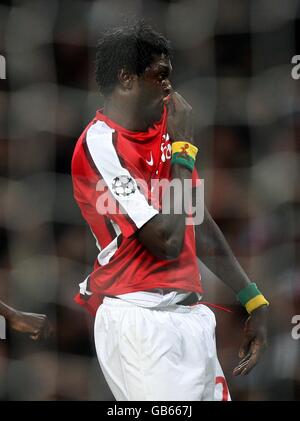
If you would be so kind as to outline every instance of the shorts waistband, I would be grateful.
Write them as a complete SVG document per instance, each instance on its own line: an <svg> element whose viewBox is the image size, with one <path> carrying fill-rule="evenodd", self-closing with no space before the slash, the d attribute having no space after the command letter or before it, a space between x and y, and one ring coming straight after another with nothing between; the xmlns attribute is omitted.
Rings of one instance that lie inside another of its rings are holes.
<svg viewBox="0 0 300 421"><path fill-rule="evenodd" d="M140 309L152 311L168 311L182 313L188 313L192 311L196 311L197 305L188 305L174 304L163 307L153 307L155 308L139 306L136 304L122 300L122 299L110 297L105 297L101 306L100 307L104 306L105 307L109 307L133 309L139 308ZM201 302L198 303L201 304Z"/></svg>

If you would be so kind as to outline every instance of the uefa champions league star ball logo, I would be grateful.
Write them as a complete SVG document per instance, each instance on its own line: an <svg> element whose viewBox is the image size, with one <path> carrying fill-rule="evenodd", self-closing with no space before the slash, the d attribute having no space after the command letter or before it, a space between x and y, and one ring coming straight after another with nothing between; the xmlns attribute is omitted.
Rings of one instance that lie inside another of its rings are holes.
<svg viewBox="0 0 300 421"><path fill-rule="evenodd" d="M116 177L115 177L112 182L112 189L114 193L118 196L126 197L132 194L136 191L136 186L134 181L131 177L124 175Z"/></svg>

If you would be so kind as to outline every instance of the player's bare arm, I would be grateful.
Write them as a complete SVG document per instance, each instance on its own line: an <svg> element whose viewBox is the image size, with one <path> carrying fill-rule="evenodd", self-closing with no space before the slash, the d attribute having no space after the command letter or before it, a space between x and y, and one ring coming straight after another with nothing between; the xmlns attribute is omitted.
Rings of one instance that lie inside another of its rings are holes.
<svg viewBox="0 0 300 421"><path fill-rule="evenodd" d="M140 229L138 233L139 240L147 247L150 252L159 258L166 259L173 259L179 256L182 249L183 241L185 230L185 219L186 215L183 213L175 213L173 209L178 209L178 204L183 210L183 204L178 202L182 202L184 195L180 198L171 192L170 214L166 215L160 213L153 218ZM193 131L192 108L178 92L173 92L169 95L168 108L168 132L172 140L184 140L193 144ZM176 164L172 166L172 179L180 179L182 187L184 184L184 179L191 179L191 171L183 166ZM167 94L171 89L167 84Z"/></svg>
<svg viewBox="0 0 300 421"><path fill-rule="evenodd" d="M31 339L35 340L43 338L46 339L51 335L53 331L51 326L46 315L42 314L30 313L20 311L11 307L0 301L0 313L7 321L12 329L20 332L29 334Z"/></svg>
<svg viewBox="0 0 300 421"><path fill-rule="evenodd" d="M248 287L251 283L247 275L237 260L219 228L209 213L205 208L204 220L201 225L196 226L196 241L197 255L206 266L230 288L237 294L241 291ZM239 358L241 359L238 365L234 370L234 375L244 375L249 373L259 360L267 345L267 334L266 323L268 305L262 305L252 311L245 324L244 331L244 339L239 351Z"/></svg>

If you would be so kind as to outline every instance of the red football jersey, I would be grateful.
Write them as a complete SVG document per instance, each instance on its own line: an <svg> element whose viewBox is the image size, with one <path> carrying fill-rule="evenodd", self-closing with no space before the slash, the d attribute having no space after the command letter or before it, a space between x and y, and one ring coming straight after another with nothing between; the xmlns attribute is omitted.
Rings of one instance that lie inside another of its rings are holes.
<svg viewBox="0 0 300 421"><path fill-rule="evenodd" d="M145 132L134 132L120 126L98 111L95 117L86 128L77 142L72 159L72 173L74 196L95 238L99 252L93 271L84 283L80 284L80 293L74 299L94 314L105 295L113 296L131 292L143 291L159 288L178 289L202 293L199 270L196 256L194 226L186 225L183 249L178 258L170 260L159 259L150 253L137 237L135 233L161 210L161 195L156 201L151 190L151 180L171 179L171 145L167 131L167 109L165 108L161 120ZM193 174L194 182L199 178L196 169Z"/></svg>

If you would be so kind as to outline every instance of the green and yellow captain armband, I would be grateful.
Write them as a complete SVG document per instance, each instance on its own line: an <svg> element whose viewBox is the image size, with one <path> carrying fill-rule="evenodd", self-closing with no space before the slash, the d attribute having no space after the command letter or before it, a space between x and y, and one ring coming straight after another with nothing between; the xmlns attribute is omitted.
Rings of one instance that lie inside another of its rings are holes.
<svg viewBox="0 0 300 421"><path fill-rule="evenodd" d="M198 150L198 148L192 144L188 142L182 141L176 141L172 143L172 159L171 163L174 164L178 164L183 166L187 168L192 171L193 171L197 154Z"/></svg>
<svg viewBox="0 0 300 421"><path fill-rule="evenodd" d="M244 306L249 314L250 314L256 309L262 306L263 305L269 305L269 303L262 294L257 287L255 283L250 283L247 287L243 288L237 295L237 298L240 303Z"/></svg>

